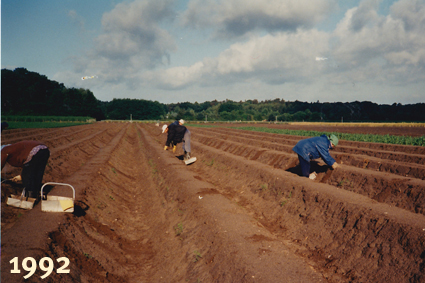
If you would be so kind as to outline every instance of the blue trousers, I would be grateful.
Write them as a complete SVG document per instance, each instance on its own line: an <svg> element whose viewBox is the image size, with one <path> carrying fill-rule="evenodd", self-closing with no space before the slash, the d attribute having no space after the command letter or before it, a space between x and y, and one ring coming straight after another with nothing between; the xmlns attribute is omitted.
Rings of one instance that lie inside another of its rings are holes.
<svg viewBox="0 0 425 283"><path fill-rule="evenodd" d="M307 177L309 177L310 171L310 163L311 162L307 161L299 155L298 156L298 157L300 164L302 176Z"/></svg>

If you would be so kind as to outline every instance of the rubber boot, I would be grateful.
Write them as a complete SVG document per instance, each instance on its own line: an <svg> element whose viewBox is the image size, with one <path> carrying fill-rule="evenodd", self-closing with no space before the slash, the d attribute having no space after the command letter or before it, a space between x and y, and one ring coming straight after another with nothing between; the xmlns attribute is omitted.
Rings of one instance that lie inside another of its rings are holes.
<svg viewBox="0 0 425 283"><path fill-rule="evenodd" d="M38 196L38 193L34 191L26 191L27 196L31 198L35 198L35 200Z"/></svg>
<svg viewBox="0 0 425 283"><path fill-rule="evenodd" d="M27 198L31 196L29 196L29 192L26 188L22 189L25 191L23 191L24 197L26 197Z"/></svg>

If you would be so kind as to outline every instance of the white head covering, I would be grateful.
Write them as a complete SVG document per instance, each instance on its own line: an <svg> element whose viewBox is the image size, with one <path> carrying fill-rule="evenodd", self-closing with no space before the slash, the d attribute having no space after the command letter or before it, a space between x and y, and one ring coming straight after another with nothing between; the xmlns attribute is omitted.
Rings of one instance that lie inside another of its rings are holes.
<svg viewBox="0 0 425 283"><path fill-rule="evenodd" d="M183 125L185 121L182 119L180 119L179 122L180 123Z"/></svg>
<svg viewBox="0 0 425 283"><path fill-rule="evenodd" d="M163 125L162 129L162 133L164 133L167 128L167 125Z"/></svg>

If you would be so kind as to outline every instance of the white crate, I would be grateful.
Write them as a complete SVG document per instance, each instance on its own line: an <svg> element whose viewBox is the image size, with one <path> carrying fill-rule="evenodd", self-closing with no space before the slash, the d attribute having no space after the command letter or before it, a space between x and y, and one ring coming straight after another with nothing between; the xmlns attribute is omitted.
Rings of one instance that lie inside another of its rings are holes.
<svg viewBox="0 0 425 283"><path fill-rule="evenodd" d="M10 195L7 200L7 205L29 210L33 208L36 198L27 198L23 195L24 193L21 195Z"/></svg>
<svg viewBox="0 0 425 283"><path fill-rule="evenodd" d="M74 212L75 189L71 185L67 184L61 183L48 182L43 185L41 189L41 194L42 198L41 203L41 210L47 212L66 212L70 213ZM73 192L73 196L72 198L68 197L58 196L49 196L48 195L46 199L43 199L43 188L47 185L54 185L67 186L71 188Z"/></svg>

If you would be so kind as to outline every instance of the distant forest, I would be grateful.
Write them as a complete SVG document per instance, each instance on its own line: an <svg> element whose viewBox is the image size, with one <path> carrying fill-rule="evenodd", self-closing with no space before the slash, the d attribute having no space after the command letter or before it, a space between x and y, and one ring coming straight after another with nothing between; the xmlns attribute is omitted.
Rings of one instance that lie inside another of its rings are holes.
<svg viewBox="0 0 425 283"><path fill-rule="evenodd" d="M390 105L380 105L369 101L341 102L313 102L287 101L279 99L260 101L256 100L236 101L229 100L221 101L208 101L201 103L184 102L180 103L165 104L154 101L139 99L114 99L108 103L98 100L90 90L86 89L67 88L61 83L49 80L46 76L31 72L24 68L16 68L15 70L1 69L1 115L62 116L88 116L100 120L108 119L119 120L130 120L130 114L133 120L181 119L204 121L325 121L363 122L425 122L425 103L410 104L404 105L397 103Z"/></svg>

